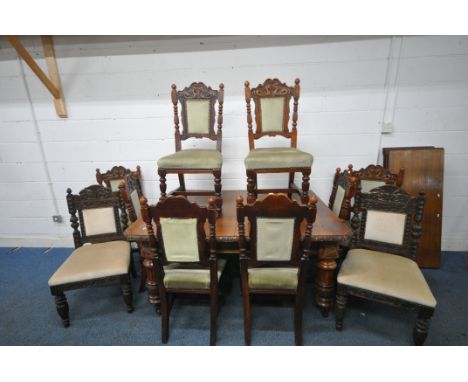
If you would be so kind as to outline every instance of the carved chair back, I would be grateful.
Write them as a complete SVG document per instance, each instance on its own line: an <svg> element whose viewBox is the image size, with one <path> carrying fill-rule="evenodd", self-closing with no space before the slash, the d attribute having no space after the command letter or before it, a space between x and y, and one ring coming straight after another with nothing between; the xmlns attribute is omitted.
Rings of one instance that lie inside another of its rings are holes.
<svg viewBox="0 0 468 382"><path fill-rule="evenodd" d="M174 83L172 86L171 96L174 112L175 138L176 151L181 151L181 141L192 137L199 138L207 138L217 141L216 149L221 152L222 134L224 91L224 84L219 84L219 91L215 90L201 82L194 82L189 86L178 92ZM182 133L180 132L179 125L178 102L181 104ZM215 104L218 100L217 130L215 133Z"/></svg>
<svg viewBox="0 0 468 382"><path fill-rule="evenodd" d="M295 79L295 85L291 87L277 79L268 79L256 87L251 89L248 81L245 82L245 96L247 108L247 119L250 151L255 148L254 141L264 136L274 136L279 135L291 139L291 147L297 148L297 133L298 103L300 92L299 79ZM255 132L253 131L251 109L251 99L253 98L255 106L255 120L256 128ZM292 96L294 100L291 132L289 129L290 109L290 101Z"/></svg>
<svg viewBox="0 0 468 382"><path fill-rule="evenodd" d="M67 190L67 203L69 212L71 216L70 220L73 233L75 248L81 247L84 243L99 243L117 240L125 240L123 232L127 227L127 216L123 202L118 194L112 192L111 189L98 185L92 185L80 191L78 195L74 195L69 187Z"/></svg>
<svg viewBox="0 0 468 382"><path fill-rule="evenodd" d="M361 193L368 193L372 189L387 184L391 185L395 185L399 187L402 185L404 176L404 170L405 169L401 168L398 174L391 173L389 170L379 165L375 165L371 164L365 168L361 168L361 169L357 171L353 171L352 166L348 167L353 176L357 177L359 183L361 187Z"/></svg>
<svg viewBox="0 0 468 382"><path fill-rule="evenodd" d="M129 174L133 174L137 177L140 189L141 189L141 170L139 165L135 172L122 166L115 166L111 169L104 173L100 173L100 169L96 169L96 180L99 185L104 185L112 190L112 192L119 192L119 186L122 181L124 181L125 176Z"/></svg>
<svg viewBox="0 0 468 382"><path fill-rule="evenodd" d="M396 254L415 260L416 253L421 233L421 223L424 204L424 193L420 192L418 197L413 197L399 187L392 185L385 185L374 189L367 193L362 193L358 185L353 212L352 224L353 234L351 248L362 248Z"/></svg>
<svg viewBox="0 0 468 382"><path fill-rule="evenodd" d="M141 209L140 198L143 196L140 184L140 180L138 176L134 173L130 173L125 176L123 181L119 184L120 195L125 204L126 208L128 212L128 217L131 222L136 221L141 215Z"/></svg>
<svg viewBox="0 0 468 382"><path fill-rule="evenodd" d="M329 208L341 219L346 220L350 220L351 210L351 200L354 196L356 190L357 178L351 175L352 171L352 165L349 165L350 171L344 170L342 173L340 168L337 168L334 178L332 190L329 201Z"/></svg>
<svg viewBox="0 0 468 382"><path fill-rule="evenodd" d="M262 200L257 200L254 204L244 205L241 195L237 199L237 215L241 261L248 259L248 267L275 266L279 267L290 266L299 266L302 255L308 256L310 251L312 226L316 217L316 205L317 199L314 195L307 206L301 205L282 194L270 194ZM301 246L301 234L300 227L305 218L307 224L303 243ZM249 240L246 239L245 226L245 217L249 224ZM247 249L247 241L249 241L249 249Z"/></svg>
<svg viewBox="0 0 468 382"><path fill-rule="evenodd" d="M146 198L141 197L142 217L145 222L150 239L151 248L156 251L156 257L161 272L163 266L173 263L197 263L205 267L209 267L211 262L216 263L216 232L215 228L217 212L215 200L211 198L209 202L209 208L203 207L189 201L182 195L163 198L155 205L148 206ZM209 246L206 242L205 224L208 219L209 227ZM156 228L156 237L153 228L153 223Z"/></svg>

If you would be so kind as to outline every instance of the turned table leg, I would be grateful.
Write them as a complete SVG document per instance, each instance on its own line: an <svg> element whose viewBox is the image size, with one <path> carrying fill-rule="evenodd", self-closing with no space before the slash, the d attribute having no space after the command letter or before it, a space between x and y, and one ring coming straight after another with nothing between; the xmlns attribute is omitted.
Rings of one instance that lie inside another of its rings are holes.
<svg viewBox="0 0 468 382"><path fill-rule="evenodd" d="M315 282L315 302L319 307L324 317L327 317L329 312L333 308L335 297L335 271L337 266L336 261L338 258L338 246L335 242L330 244L321 244L318 252L318 256L316 265L318 270Z"/></svg>
<svg viewBox="0 0 468 382"><path fill-rule="evenodd" d="M156 281L156 276L153 265L153 258L148 256L143 255L143 265L145 269L146 277L146 288L148 292L148 297L149 303L155 306L156 313L160 315L160 299L158 285ZM150 253L149 251L143 251L146 255Z"/></svg>

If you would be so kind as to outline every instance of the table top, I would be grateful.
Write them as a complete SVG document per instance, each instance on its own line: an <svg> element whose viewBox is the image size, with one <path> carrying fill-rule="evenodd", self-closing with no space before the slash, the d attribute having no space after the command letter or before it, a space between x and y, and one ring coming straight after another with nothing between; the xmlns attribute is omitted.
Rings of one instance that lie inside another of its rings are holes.
<svg viewBox="0 0 468 382"><path fill-rule="evenodd" d="M317 203L317 215L312 231L312 240L323 242L339 242L348 238L351 234L351 229L333 213L323 201L319 199ZM236 199L238 195L242 195L246 201L246 191L223 191L223 211L222 216L218 217L216 224L216 237L218 241L229 242L233 242L238 240L238 227L236 215ZM139 241L143 242L148 241L148 235L146 226L141 217L129 225L124 234L129 241ZM189 196L189 200L203 205L207 205L207 197L193 196ZM306 222L304 221L301 227L302 234L304 234ZM246 234L248 231L248 223L246 220ZM208 223L205 228L208 234Z"/></svg>

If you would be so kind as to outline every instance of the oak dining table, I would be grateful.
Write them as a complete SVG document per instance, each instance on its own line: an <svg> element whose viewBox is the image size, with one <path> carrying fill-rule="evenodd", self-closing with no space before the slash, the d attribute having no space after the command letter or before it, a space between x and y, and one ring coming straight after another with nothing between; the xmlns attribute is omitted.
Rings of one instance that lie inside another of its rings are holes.
<svg viewBox="0 0 468 382"><path fill-rule="evenodd" d="M314 300L324 316L328 315L334 304L335 296L335 272L339 255L339 244L349 238L352 232L350 228L334 214L319 197L317 204L317 215L312 231L313 253L316 259L315 263L316 271ZM239 254L238 239L238 227L236 215L236 197L241 195L246 198L246 191L223 191L222 195L223 201L223 208L222 215L217 218L216 227L216 237L218 244L218 253L223 256L228 255L235 256ZM157 312L159 312L160 298L153 266L153 258L148 256L146 251L143 255L142 263L146 271L146 286L149 302L155 306ZM127 240L137 242L141 248L149 245L149 237L145 223L140 217L128 226L124 233ZM207 197L191 196L188 199L201 205L207 204ZM302 235L305 231L305 220L301 227ZM248 233L248 222L246 222L246 233ZM208 233L208 222L205 227Z"/></svg>

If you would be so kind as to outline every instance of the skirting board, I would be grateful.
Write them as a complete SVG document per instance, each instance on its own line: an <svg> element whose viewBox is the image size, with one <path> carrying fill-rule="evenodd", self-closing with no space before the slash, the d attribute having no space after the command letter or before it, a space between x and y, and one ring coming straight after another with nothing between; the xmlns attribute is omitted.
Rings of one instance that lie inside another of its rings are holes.
<svg viewBox="0 0 468 382"><path fill-rule="evenodd" d="M73 239L71 235L66 237L39 236L29 236L23 235L25 236L6 237L8 236L0 236L0 247L43 247L47 248L52 247L74 247Z"/></svg>
<svg viewBox="0 0 468 382"><path fill-rule="evenodd" d="M0 236L0 247L70 247L74 247L72 236L61 237L43 236L33 236L25 235L23 236ZM462 238L455 238L442 238L442 251L468 251L468 237Z"/></svg>

